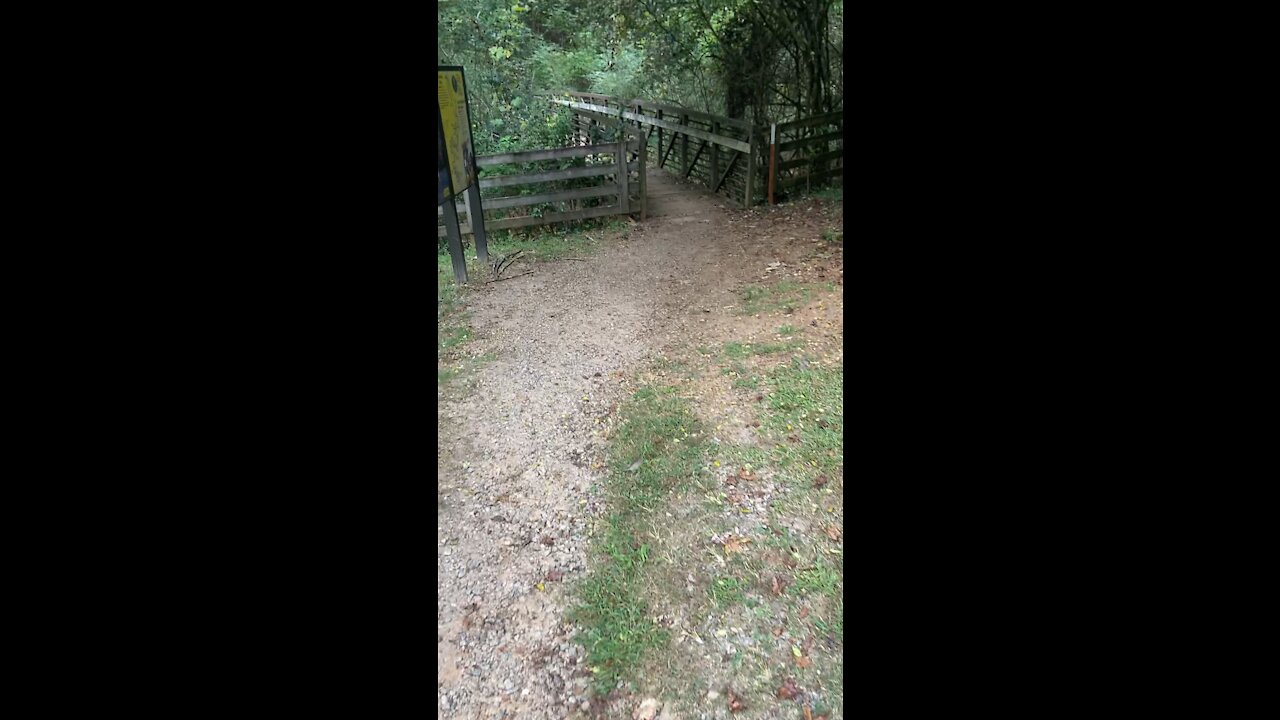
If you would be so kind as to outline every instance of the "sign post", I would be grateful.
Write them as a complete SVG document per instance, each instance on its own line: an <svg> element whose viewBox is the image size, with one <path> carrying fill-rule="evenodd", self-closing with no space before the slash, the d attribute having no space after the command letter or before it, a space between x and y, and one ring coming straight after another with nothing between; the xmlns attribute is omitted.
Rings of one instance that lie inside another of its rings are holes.
<svg viewBox="0 0 1280 720"><path fill-rule="evenodd" d="M448 157L445 145L442 122L438 137L438 198L442 206L447 240L456 282L460 285L465 285L468 281L464 252L461 243L461 233L457 215Z"/></svg>
<svg viewBox="0 0 1280 720"><path fill-rule="evenodd" d="M475 238L477 257L483 263L488 264L487 237L484 226L483 209L478 187L477 172L470 129L469 106L466 90L463 68L455 66L438 66L438 110L441 126L442 161L449 177L448 192L442 193L441 202L450 201L445 209L446 227L451 213L456 220L456 207L453 207L454 198L465 191L468 220ZM461 247L460 226L458 246Z"/></svg>

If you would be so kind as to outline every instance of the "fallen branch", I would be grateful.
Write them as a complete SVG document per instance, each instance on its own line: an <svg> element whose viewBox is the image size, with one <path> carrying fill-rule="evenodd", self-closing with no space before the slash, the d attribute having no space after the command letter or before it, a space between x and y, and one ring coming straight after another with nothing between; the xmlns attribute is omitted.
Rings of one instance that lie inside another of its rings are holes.
<svg viewBox="0 0 1280 720"><path fill-rule="evenodd" d="M526 275L533 274L532 270L519 274L503 278L497 278L492 280L486 281L486 284L496 282L507 280L519 277Z"/></svg>
<svg viewBox="0 0 1280 720"><path fill-rule="evenodd" d="M577 258L568 257L564 258L560 258L563 260L582 261L588 261L588 259L582 258Z"/></svg>

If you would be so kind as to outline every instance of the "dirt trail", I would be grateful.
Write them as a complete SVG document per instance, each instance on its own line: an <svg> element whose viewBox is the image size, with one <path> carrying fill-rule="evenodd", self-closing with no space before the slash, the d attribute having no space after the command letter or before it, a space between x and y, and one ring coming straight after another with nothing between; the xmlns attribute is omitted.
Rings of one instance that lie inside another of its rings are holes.
<svg viewBox="0 0 1280 720"><path fill-rule="evenodd" d="M438 626L438 718L567 718L585 710L589 677L564 615L569 600L566 587L586 570L590 527L598 510L589 489L602 478L603 441L596 436L596 420L610 412L625 392L622 383L637 365L679 343L719 340L742 322L729 311L741 283L756 280L780 244L766 233L751 237L751 216L723 208L725 201L649 169L649 221L633 225L627 238L608 245L585 261L539 262L531 275L488 285L468 302L477 348L497 355L472 378L462 377L439 395Z"/></svg>

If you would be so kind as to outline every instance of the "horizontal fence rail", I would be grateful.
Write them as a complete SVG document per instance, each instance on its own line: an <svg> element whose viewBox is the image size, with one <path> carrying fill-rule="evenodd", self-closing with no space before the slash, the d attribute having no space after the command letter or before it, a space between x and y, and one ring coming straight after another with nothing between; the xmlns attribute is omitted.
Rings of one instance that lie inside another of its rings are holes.
<svg viewBox="0 0 1280 720"><path fill-rule="evenodd" d="M592 146L577 146L480 156L475 159L482 176L478 181L487 230L510 229L640 212L642 220L646 209L645 180L646 149L638 132L628 132L624 140ZM473 233L468 199L465 193L454 200L461 217L465 213L466 222L460 224L462 234ZM437 206L438 237L444 237L443 207ZM549 163L571 167L536 167ZM528 209L518 214L510 211L520 208Z"/></svg>

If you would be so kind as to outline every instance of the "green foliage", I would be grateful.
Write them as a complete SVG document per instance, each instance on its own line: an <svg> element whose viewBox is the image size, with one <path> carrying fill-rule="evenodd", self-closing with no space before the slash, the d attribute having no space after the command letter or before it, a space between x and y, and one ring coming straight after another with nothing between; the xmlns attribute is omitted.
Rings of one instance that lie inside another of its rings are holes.
<svg viewBox="0 0 1280 720"><path fill-rule="evenodd" d="M741 86L773 87L789 97L802 97L812 86L803 82L805 67L790 68L792 54L779 38L802 40L830 55L829 63L841 62L843 3L830 0L798 0L786 6L754 0L554 0L450 0L439 4L437 44L439 63L464 67L477 154L563 146L569 132L569 113L537 96L540 91L573 90L668 101L705 111L726 112L726 94ZM838 64L828 72L829 94L839 95L842 81ZM813 35L825 30L829 43ZM807 22L815 16L826 16L823 22ZM779 68L795 77L777 76Z"/></svg>

